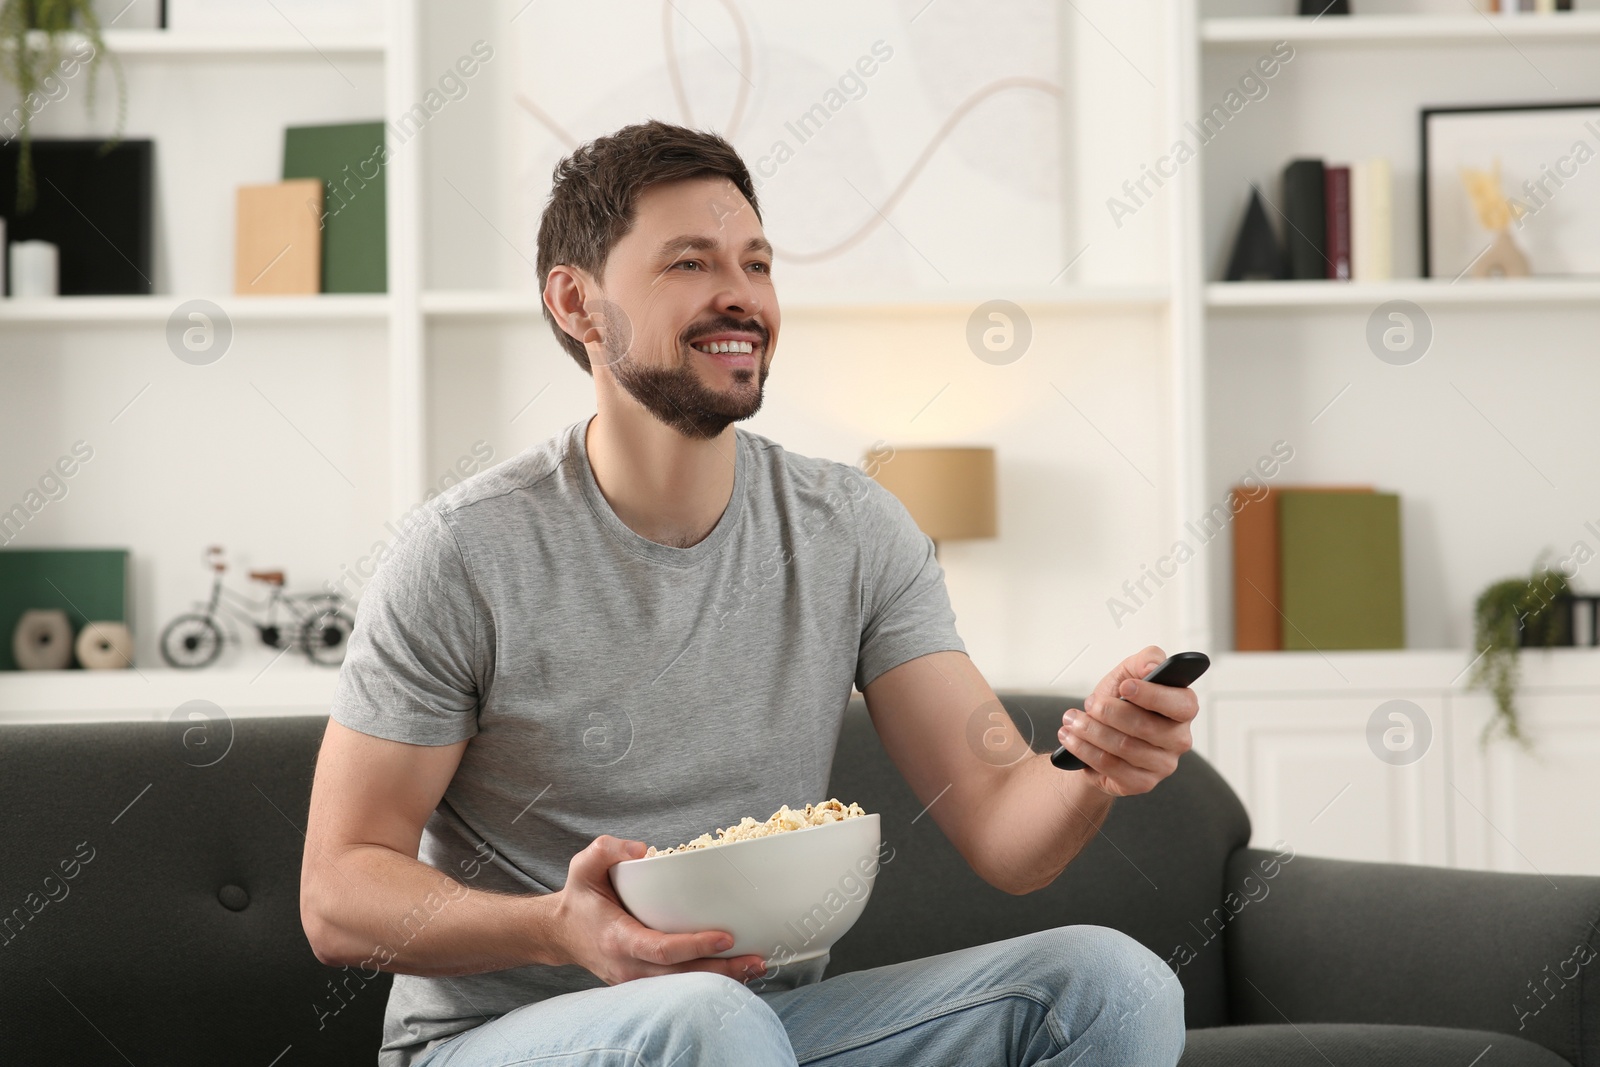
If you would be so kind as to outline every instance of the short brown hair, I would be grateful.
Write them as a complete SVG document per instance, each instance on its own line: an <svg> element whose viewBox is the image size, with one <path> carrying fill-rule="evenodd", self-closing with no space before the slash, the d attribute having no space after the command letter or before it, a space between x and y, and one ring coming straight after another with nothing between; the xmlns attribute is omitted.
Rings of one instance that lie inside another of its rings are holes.
<svg viewBox="0 0 1600 1067"><path fill-rule="evenodd" d="M603 273L611 251L633 226L638 197L647 187L709 175L726 177L740 190L760 221L760 210L750 173L734 148L719 135L653 120L625 127L583 145L558 163L553 172L553 186L539 226L536 268L542 287L557 264L579 267L598 279ZM546 305L541 309L563 347L586 372L593 373L585 346L561 328Z"/></svg>

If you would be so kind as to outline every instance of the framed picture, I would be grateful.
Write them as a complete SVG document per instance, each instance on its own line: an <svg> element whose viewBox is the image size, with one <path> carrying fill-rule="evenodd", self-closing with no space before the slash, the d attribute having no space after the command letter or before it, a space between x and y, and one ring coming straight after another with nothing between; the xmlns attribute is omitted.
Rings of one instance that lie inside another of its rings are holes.
<svg viewBox="0 0 1600 1067"><path fill-rule="evenodd" d="M1454 279L1463 275L1600 275L1600 102L1425 109L1421 115L1422 276Z"/></svg>

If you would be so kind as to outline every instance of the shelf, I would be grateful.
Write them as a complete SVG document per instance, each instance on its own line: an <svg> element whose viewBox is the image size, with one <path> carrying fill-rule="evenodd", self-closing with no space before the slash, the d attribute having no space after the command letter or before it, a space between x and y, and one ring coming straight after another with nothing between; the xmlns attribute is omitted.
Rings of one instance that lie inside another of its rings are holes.
<svg viewBox="0 0 1600 1067"><path fill-rule="evenodd" d="M149 29L107 30L102 34L107 50L119 57L189 58L270 56L356 56L382 59L386 50L383 38L367 32L354 33L347 31L317 35L309 39L286 25L281 31L261 32L174 31ZM81 34L62 35L63 42L81 39Z"/></svg>
<svg viewBox="0 0 1600 1067"><path fill-rule="evenodd" d="M1249 310L1342 307L1372 308L1390 300L1407 300L1422 305L1493 305L1498 307L1539 306L1554 304L1591 304L1600 308L1600 278L1533 278L1509 280L1459 281L1416 279L1375 282L1300 281L1260 282L1219 282L1206 285L1207 306L1220 310Z"/></svg>
<svg viewBox="0 0 1600 1067"><path fill-rule="evenodd" d="M1240 18L1213 18L1202 21L1201 40L1208 45L1269 44L1284 39L1296 45L1358 43L1442 43L1468 41L1560 41L1600 37L1600 12L1568 12L1559 14L1502 16L1484 14L1380 16L1326 16L1314 20L1298 17Z"/></svg>
<svg viewBox="0 0 1600 1067"><path fill-rule="evenodd" d="M840 309L973 307L992 299L1008 299L1026 308L1055 308L1100 309L1155 308L1163 306L1169 297L1166 285L1151 285L1038 287L1022 289L1000 285L980 291L955 288L948 290L919 290L885 293L857 292L784 298L780 289L780 306L785 310L831 310ZM541 303L538 294L513 291L440 290L422 294L422 311L431 317L471 317L496 318L540 316Z"/></svg>
<svg viewBox="0 0 1600 1067"><path fill-rule="evenodd" d="M1212 695L1314 693L1330 696L1443 690L1485 692L1468 689L1469 670L1474 655L1465 649L1404 649L1398 650L1241 652L1221 652L1213 655L1214 667L1196 686ZM1592 688L1600 684L1600 648L1522 649L1520 690L1552 691Z"/></svg>
<svg viewBox="0 0 1600 1067"><path fill-rule="evenodd" d="M285 714L325 714L331 705L338 669L314 667L289 653L276 660L266 658L239 666L188 670L141 667L135 670L0 671L0 726L28 722L104 721L118 719L163 720L188 700L208 700L230 716Z"/></svg>
<svg viewBox="0 0 1600 1067"><path fill-rule="evenodd" d="M384 321L389 311L387 294L327 294L316 296L246 297L227 295L201 297L172 295L138 296L75 296L51 298L0 298L0 324L36 324L69 323L89 325L164 322L188 299L206 298L224 309L232 322L283 322L345 320L355 322Z"/></svg>

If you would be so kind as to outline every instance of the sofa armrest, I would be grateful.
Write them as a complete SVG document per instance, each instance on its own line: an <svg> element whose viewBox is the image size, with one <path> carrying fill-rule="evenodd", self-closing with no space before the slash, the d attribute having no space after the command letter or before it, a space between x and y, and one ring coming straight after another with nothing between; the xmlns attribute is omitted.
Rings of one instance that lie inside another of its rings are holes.
<svg viewBox="0 0 1600 1067"><path fill-rule="evenodd" d="M1232 1023L1341 1022L1409 1024L1497 1031L1539 1043L1578 1067L1600 1067L1600 877L1496 873L1432 867L1353 862L1291 855L1268 880L1261 873L1283 854L1244 848L1230 858L1228 888L1240 894L1225 938Z"/></svg>

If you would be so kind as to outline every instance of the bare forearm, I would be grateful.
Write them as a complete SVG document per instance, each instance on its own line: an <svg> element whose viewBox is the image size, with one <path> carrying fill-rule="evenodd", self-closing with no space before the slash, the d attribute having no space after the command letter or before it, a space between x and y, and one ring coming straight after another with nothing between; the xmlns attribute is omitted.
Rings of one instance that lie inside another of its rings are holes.
<svg viewBox="0 0 1600 1067"><path fill-rule="evenodd" d="M1050 762L1048 754L1038 753L1016 763L984 809L987 822L981 837L988 843L987 879L999 888L1018 894L1031 892L1050 884L1098 832L1110 809L1113 798L1089 784L1085 774L1062 771Z"/></svg>
<svg viewBox="0 0 1600 1067"><path fill-rule="evenodd" d="M426 976L466 975L538 963L562 963L555 941L555 903L551 895L509 895L471 889L432 867L382 846L370 845L347 849L334 860L309 856L306 863L315 865L302 893L302 918L316 954L326 964Z"/></svg>

